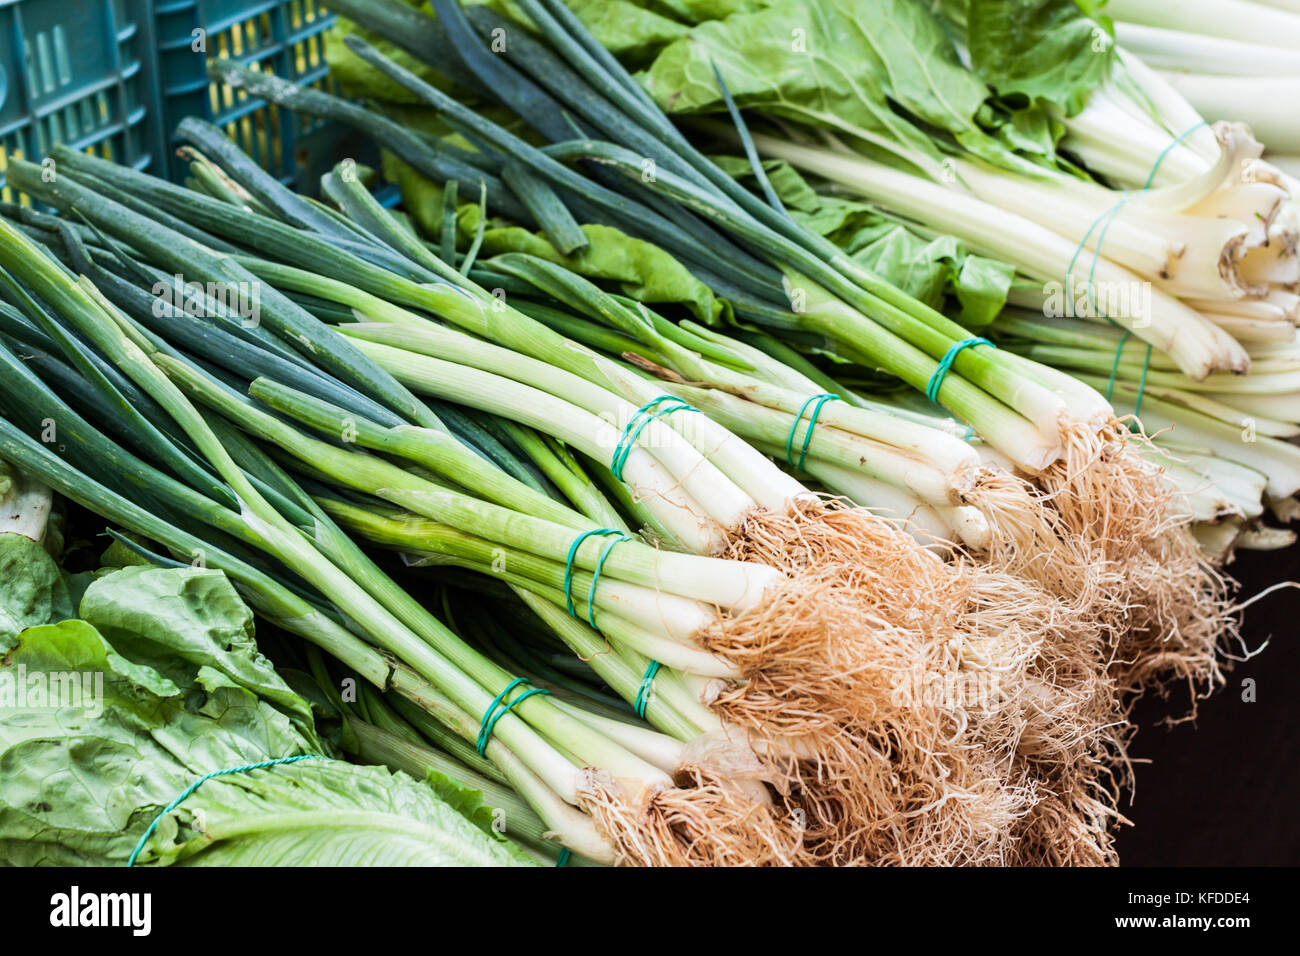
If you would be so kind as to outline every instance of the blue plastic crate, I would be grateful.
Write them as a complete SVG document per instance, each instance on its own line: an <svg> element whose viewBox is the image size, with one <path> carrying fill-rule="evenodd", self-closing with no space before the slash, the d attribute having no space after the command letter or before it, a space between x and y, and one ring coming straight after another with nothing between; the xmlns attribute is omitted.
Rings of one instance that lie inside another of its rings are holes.
<svg viewBox="0 0 1300 956"><path fill-rule="evenodd" d="M4 184L4 171L11 155L38 161L54 143L63 142L139 169L160 169L165 143L157 94L151 0L0 0L0 197L14 198Z"/></svg>
<svg viewBox="0 0 1300 956"><path fill-rule="evenodd" d="M255 65L285 78L333 91L325 56L325 34L336 18L315 0L154 0L154 18L163 125L168 137L186 115L212 120L264 167L285 181L312 191L322 163L331 160L341 132L322 122L287 112L237 90L209 83L206 73L207 57L224 57ZM166 171L176 177L184 171L169 149Z"/></svg>
<svg viewBox="0 0 1300 956"><path fill-rule="evenodd" d="M206 70L208 57L229 57L301 83L333 91L325 56L325 34L336 19L316 0L0 0L0 197L13 199L3 184L8 155L38 160L58 141L173 179L182 176L186 167L174 154L173 130L185 116L198 116L218 124L245 150L279 178L307 191L315 191L319 176L341 153L353 154L358 147L340 148L351 134L330 124L283 111L247 94L208 82Z"/></svg>

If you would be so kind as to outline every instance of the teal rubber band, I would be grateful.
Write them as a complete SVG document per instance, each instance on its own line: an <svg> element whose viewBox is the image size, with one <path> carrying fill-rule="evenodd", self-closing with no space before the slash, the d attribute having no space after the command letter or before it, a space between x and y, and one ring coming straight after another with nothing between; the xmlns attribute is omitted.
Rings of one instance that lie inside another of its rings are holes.
<svg viewBox="0 0 1300 956"><path fill-rule="evenodd" d="M1146 385L1150 362L1153 348L1152 344L1148 343L1142 372L1140 377L1135 405L1134 416L1140 418L1140 413Z"/></svg>
<svg viewBox="0 0 1300 956"><path fill-rule="evenodd" d="M292 757L283 758L238 766L212 772L198 779L156 815L132 851L126 864L128 868L133 867L139 855L163 818L178 807L182 802L199 789L202 784L213 778L312 759L331 759L323 755L301 755Z"/></svg>
<svg viewBox="0 0 1300 956"><path fill-rule="evenodd" d="M634 705L638 717L645 719L652 683L661 666L659 661L651 661L644 674Z"/></svg>
<svg viewBox="0 0 1300 956"><path fill-rule="evenodd" d="M840 400L840 396L832 393L821 393L809 397L803 404L793 420L786 444L785 452L787 463L802 470L810 444L812 434L822 407L830 400ZM813 406L805 433L797 463L792 459L792 448L798 427L810 405Z"/></svg>
<svg viewBox="0 0 1300 956"><path fill-rule="evenodd" d="M616 536L616 539L608 543L602 551L595 566L587 600L587 619L592 628L599 631L594 620L594 596L605 563L614 546L625 541L632 540L630 536L616 529L602 528L585 532L577 537L571 545L567 555L563 586L566 598L567 612L573 617L578 617L572 596L572 589L574 562L578 549L587 538L594 536Z"/></svg>
<svg viewBox="0 0 1300 956"><path fill-rule="evenodd" d="M1148 177L1143 187L1144 191L1149 189L1161 165L1168 154L1189 136L1203 126L1208 125L1207 121L1202 119L1176 138L1164 148L1156 160Z"/></svg>
<svg viewBox="0 0 1300 956"><path fill-rule="evenodd" d="M1072 276L1079 257L1083 252L1094 231L1101 225L1102 230L1095 248L1092 264L1089 270L1088 283L1085 292L1088 308L1093 309L1092 289L1094 284L1095 270L1100 257L1100 251L1110 224L1123 206L1130 200L1131 196L1126 193L1120 201L1099 215L1088 228L1075 250L1066 273L1066 294L1073 302ZM1109 316L1103 316L1111 321Z"/></svg>
<svg viewBox="0 0 1300 956"><path fill-rule="evenodd" d="M1076 249L1066 273L1066 293L1073 299L1073 291L1071 282L1073 271L1079 257L1098 225L1103 225L1094 251L1093 261L1089 271L1088 284L1086 290L1087 301L1090 311L1094 306L1092 293L1096 268L1108 229L1122 207L1131 200L1132 195L1126 193L1121 200L1097 218L1088 229ZM1149 191L1161 165L1171 151L1193 133L1207 124L1205 120L1201 120L1170 142L1158 156L1140 192ZM1114 324L1110 316L1103 316Z"/></svg>
<svg viewBox="0 0 1300 956"><path fill-rule="evenodd" d="M1109 228L1124 205L1132 198L1126 194L1120 201L1103 215L1105 221L1099 234L1091 265L1089 270L1087 292L1090 309L1095 309L1092 292L1095 286L1095 271L1100 259L1100 252ZM1102 316L1113 324L1118 324L1107 314Z"/></svg>
<svg viewBox="0 0 1300 956"><path fill-rule="evenodd" d="M476 749L480 756L484 755L492 733L498 721L515 706L531 696L539 694L547 695L551 692L543 688L531 688L512 701L504 702L505 698L517 687L530 682L527 678L520 677L510 682L504 690L493 699L483 716L476 744Z"/></svg>
<svg viewBox="0 0 1300 956"><path fill-rule="evenodd" d="M498 721L515 706L521 703L526 699L535 695L549 695L550 691L543 688L531 688L513 700L508 702L493 714L485 723L480 732L479 751L480 756L484 755L492 733Z"/></svg>
<svg viewBox="0 0 1300 956"><path fill-rule="evenodd" d="M572 854L570 850L566 847L562 847L555 864L556 867L562 867L566 866Z"/></svg>
<svg viewBox="0 0 1300 956"><path fill-rule="evenodd" d="M587 619L589 624L594 630L599 631L594 619L594 597L603 567L612 549L618 544L631 539L630 536L624 534L610 541L601 552L594 570L591 585L589 589L587 604Z"/></svg>
<svg viewBox="0 0 1300 956"><path fill-rule="evenodd" d="M1202 120L1171 141L1158 156L1141 191L1149 190L1160 167L1166 157L1176 146L1201 127L1207 125L1206 121ZM1152 344L1148 342L1136 395L1134 416L1139 418L1143 401L1153 348ZM1126 328L1117 347L1106 389L1106 400L1110 402L1124 347L1133 332ZM1089 274L1089 302L1091 306L1091 292L1093 277L1106 231L1110 224L1109 220L1103 229L1094 252L1093 264ZM1126 197L1109 212L1117 213L1120 207L1130 198ZM1113 324L1118 324L1109 316L1103 316ZM1072 258L1071 269L1075 262ZM1069 275L1067 270L1067 284Z"/></svg>
<svg viewBox="0 0 1300 956"><path fill-rule="evenodd" d="M1125 330L1120 340L1115 353L1105 395L1107 402L1110 403L1115 382L1124 347L1131 334L1130 330Z"/></svg>
<svg viewBox="0 0 1300 956"><path fill-rule="evenodd" d="M1153 348L1152 344L1148 343L1146 349L1142 371L1139 380L1135 402L1134 417L1139 419L1145 391ZM1121 339L1114 358L1106 392L1106 398L1109 403L1121 358L1123 348L1130 334L1127 330ZM1128 423L1131 431L1137 431L1137 423Z"/></svg>
<svg viewBox="0 0 1300 956"><path fill-rule="evenodd" d="M621 482L623 468L640 432L655 419L682 410L697 411L699 410L672 395L661 395L637 409L629 421L615 447L610 466L612 474ZM665 402L676 403L669 407L655 410L657 406Z"/></svg>
<svg viewBox="0 0 1300 956"><path fill-rule="evenodd" d="M972 337L955 343L949 348L940 361L930 379L926 389L926 396L932 402L938 405L938 397L941 386L957 357L965 349L975 346L984 345L995 348L995 344L982 337Z"/></svg>

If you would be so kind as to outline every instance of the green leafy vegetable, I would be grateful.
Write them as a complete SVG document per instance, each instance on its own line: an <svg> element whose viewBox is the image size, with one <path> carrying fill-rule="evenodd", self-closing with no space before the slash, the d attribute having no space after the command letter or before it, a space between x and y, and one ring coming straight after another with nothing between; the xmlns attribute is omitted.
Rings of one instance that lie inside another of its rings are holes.
<svg viewBox="0 0 1300 956"><path fill-rule="evenodd" d="M992 321L1005 304L1015 274L1012 265L969 253L961 241L950 235L929 236L881 214L866 202L817 192L790 164L780 161L768 161L763 166L776 193L793 218L806 228L833 241L864 266L930 306L940 309L949 295L955 298L962 324L975 329ZM743 180L750 175L748 164L738 157L715 157L716 163Z"/></svg>
<svg viewBox="0 0 1300 956"><path fill-rule="evenodd" d="M74 616L75 612L68 587L58 566L41 545L19 533L0 533L0 652L15 646L18 635L24 628Z"/></svg>
<svg viewBox="0 0 1300 956"><path fill-rule="evenodd" d="M1102 83L1109 71L1115 48L1113 36L1104 24L1086 14L1078 5L1057 0L967 0L967 40L973 70L1002 96L1022 95L1033 101L1046 101L1072 114L1081 110L1088 95Z"/></svg>
<svg viewBox="0 0 1300 956"><path fill-rule="evenodd" d="M309 704L283 681L253 643L250 613L221 572L199 569L128 568L92 582L82 601L83 620L51 621L71 613L57 568L35 544L0 541L7 570L22 558L33 572L0 580L0 609L27 627L11 637L0 670L0 858L17 865L122 865L159 812L195 781L213 771L294 756L323 754ZM385 769L329 759L310 760L211 778L160 820L140 853L139 863L207 865L526 865L530 862L517 848L482 828L476 796L445 777L434 786Z"/></svg>
<svg viewBox="0 0 1300 956"><path fill-rule="evenodd" d="M987 86L960 64L956 51L940 23L914 0L884 0L867 8L850 0L781 0L764 9L701 24L689 36L668 46L640 78L662 108L673 113L719 112L725 107L713 71L715 63L738 105L851 134L912 162L921 156L935 160L940 155L926 127L947 133L971 151L998 160L1004 150L975 122L988 94Z"/></svg>

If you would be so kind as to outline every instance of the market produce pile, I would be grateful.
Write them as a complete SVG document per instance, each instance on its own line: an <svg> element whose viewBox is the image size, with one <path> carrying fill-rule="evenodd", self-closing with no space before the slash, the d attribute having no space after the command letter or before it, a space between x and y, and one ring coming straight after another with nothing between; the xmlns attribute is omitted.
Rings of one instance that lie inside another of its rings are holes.
<svg viewBox="0 0 1300 956"><path fill-rule="evenodd" d="M1174 40L1164 4L1133 0L1097 12L1064 0L631 2L339 0L329 54L338 94L297 86L248 63L212 60L213 81L294 114L353 127L378 158L375 169L346 157L307 195L284 186L234 143L258 137L189 118L175 132L189 175L181 185L57 145L44 164L11 159L7 180L31 201L0 208L0 569L0 675L73 672L98 682L97 706L0 707L0 761L25 773L0 789L0 841L18 862L760 865L1114 865L1136 699L1157 692L1175 720L1220 686L1239 647L1240 608L1225 567L1237 549L1287 547L1300 501L1300 354L1300 186L1226 103L1187 102L1167 70L1200 41ZM112 538L94 573L60 570L73 518ZM1300 14L1245 1L1256 51L1300 26ZM1215 39L1205 70L1238 60Z"/></svg>

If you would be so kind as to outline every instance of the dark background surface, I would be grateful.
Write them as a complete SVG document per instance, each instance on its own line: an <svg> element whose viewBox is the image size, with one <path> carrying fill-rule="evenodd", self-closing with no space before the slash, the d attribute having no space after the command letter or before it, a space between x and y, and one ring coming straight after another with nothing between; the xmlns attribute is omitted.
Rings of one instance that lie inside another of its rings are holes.
<svg viewBox="0 0 1300 956"><path fill-rule="evenodd" d="M1252 651L1268 640L1265 650L1228 673L1227 686L1199 704L1197 720L1167 729L1158 721L1185 703L1187 697L1140 701L1135 716L1140 728L1131 750L1132 757L1152 761L1135 767L1136 791L1122 808L1134 825L1122 828L1117 840L1122 866L1300 865L1300 632L1300 590L1286 589L1269 595L1246 610L1242 635ZM1226 569L1242 584L1237 598L1244 601L1279 580L1300 581L1300 545L1280 552L1244 552ZM1254 679L1256 702L1242 702L1242 680Z"/></svg>

